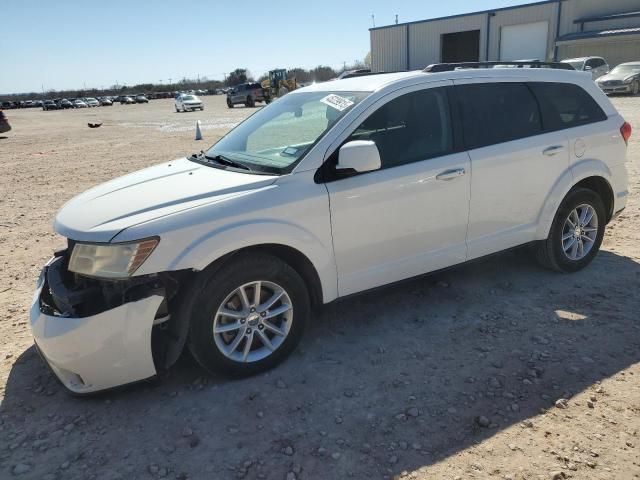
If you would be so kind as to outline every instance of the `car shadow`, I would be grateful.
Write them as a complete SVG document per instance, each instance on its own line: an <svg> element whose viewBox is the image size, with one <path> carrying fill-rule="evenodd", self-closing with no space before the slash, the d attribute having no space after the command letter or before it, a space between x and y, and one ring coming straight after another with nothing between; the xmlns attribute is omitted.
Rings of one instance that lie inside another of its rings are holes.
<svg viewBox="0 0 640 480"><path fill-rule="evenodd" d="M1 468L22 462L33 464L32 474L44 475L66 462L67 475L80 474L88 463L95 475L145 476L148 464L191 478L250 478L284 478L292 469L299 478L391 477L440 462L506 428L538 415L560 398L568 398L640 361L640 346L637 314L640 310L640 297L633 294L640 285L640 264L614 253L602 251L590 267L573 275L561 275L539 269L519 250L333 303L316 315L298 351L273 371L238 381L205 374L187 354L160 380L81 400L65 394L31 347L16 360L10 372L0 410L3 419L2 442L10 447ZM44 450L11 449L11 445L45 445ZM108 445L108 454L86 455Z"/></svg>

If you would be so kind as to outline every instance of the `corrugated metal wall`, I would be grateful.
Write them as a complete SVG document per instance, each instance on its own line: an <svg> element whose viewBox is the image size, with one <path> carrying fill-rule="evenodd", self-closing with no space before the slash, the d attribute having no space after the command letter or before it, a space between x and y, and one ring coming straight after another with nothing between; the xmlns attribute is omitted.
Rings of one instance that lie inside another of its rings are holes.
<svg viewBox="0 0 640 480"><path fill-rule="evenodd" d="M560 35L563 35L580 31L580 24L574 24L574 20L583 18L614 14L625 12L640 11L640 0L565 0L562 6L562 16L560 24ZM606 28L621 28L621 26L630 26L638 24L638 18L633 19L613 20L607 22L589 23L585 25L585 31Z"/></svg>
<svg viewBox="0 0 640 480"><path fill-rule="evenodd" d="M487 13L479 13L445 19L404 24L371 30L370 34L371 40L372 66L375 71L393 71L423 68L429 64L441 61L441 34L473 30L480 30L480 60L486 60L486 43ZM547 60L553 59L557 31L558 1L495 11L495 15L490 18L489 53L488 60L498 60L500 55L500 35L501 27L505 26L544 21L549 21L547 52ZM640 0L562 0L559 36L580 31L580 25L573 22L578 19L640 10ZM629 39L615 39L599 40L611 65L615 65L613 59L622 58L629 62ZM636 26L640 23L638 18L623 19L589 23L585 25L585 31ZM583 51L592 55L599 55L590 41L585 49L577 44L588 44L577 41L575 46L559 45L558 59L566 58L569 51ZM611 43L620 43L625 52L624 56L618 55ZM407 57L407 31L409 38L409 54Z"/></svg>
<svg viewBox="0 0 640 480"><path fill-rule="evenodd" d="M410 53L410 69L421 69L431 64L441 62L441 35L447 33L453 33L472 30L480 30L480 59L484 60L485 54L486 28L486 15L470 15L466 16L434 22L422 23L409 24Z"/></svg>
<svg viewBox="0 0 640 480"><path fill-rule="evenodd" d="M390 72L407 70L407 25L400 25L387 28L372 30L371 35L372 70Z"/></svg>
<svg viewBox="0 0 640 480"><path fill-rule="evenodd" d="M592 39L584 41L559 45L559 58L562 59L589 56L600 56L604 58L611 67L635 59L640 59L640 40L618 37L619 38L601 39Z"/></svg>

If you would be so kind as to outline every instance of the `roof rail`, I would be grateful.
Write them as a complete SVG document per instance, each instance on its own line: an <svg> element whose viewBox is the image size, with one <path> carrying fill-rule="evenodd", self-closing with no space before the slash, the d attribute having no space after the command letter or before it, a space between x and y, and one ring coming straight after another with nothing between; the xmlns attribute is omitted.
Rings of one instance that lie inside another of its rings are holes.
<svg viewBox="0 0 640 480"><path fill-rule="evenodd" d="M426 67L422 72L431 73L446 72L458 69L489 68L544 68L568 70L575 70L569 63L553 62L529 61L489 61L487 62L472 62L450 63L445 63L433 64Z"/></svg>

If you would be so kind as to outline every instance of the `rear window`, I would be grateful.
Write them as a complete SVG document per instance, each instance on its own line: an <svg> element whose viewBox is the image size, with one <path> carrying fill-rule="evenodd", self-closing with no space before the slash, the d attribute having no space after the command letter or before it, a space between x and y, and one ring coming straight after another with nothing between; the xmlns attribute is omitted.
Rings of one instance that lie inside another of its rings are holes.
<svg viewBox="0 0 640 480"><path fill-rule="evenodd" d="M461 111L465 143L468 149L473 149L537 135L543 132L538 104L530 89L523 83L490 83L486 84L473 84L457 86L456 89L459 99Z"/></svg>
<svg viewBox="0 0 640 480"><path fill-rule="evenodd" d="M541 106L543 126L546 131L565 129L606 120L607 116L595 100L582 88L574 84L547 82L535 82L529 84Z"/></svg>

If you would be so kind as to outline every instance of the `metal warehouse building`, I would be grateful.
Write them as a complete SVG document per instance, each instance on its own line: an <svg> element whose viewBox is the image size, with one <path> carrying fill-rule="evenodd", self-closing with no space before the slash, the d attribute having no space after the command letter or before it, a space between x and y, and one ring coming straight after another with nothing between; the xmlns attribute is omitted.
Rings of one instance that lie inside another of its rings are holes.
<svg viewBox="0 0 640 480"><path fill-rule="evenodd" d="M553 60L584 56L603 56L611 66L627 61L640 60L640 0L551 0L523 5L441 18L398 24L370 29L372 64L373 71L396 71L421 69L432 63L470 61L508 61L528 59Z"/></svg>

